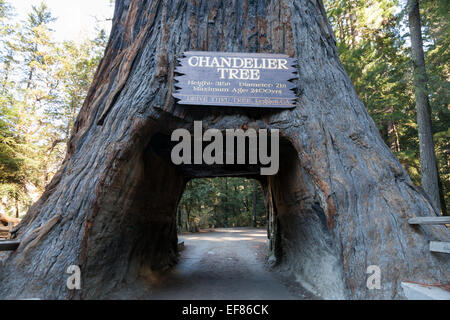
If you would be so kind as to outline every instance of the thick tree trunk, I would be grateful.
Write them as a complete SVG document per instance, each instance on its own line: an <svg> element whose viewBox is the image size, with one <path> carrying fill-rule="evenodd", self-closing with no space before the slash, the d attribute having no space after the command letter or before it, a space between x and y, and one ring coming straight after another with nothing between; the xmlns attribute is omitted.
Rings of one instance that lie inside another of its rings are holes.
<svg viewBox="0 0 450 320"><path fill-rule="evenodd" d="M438 211L440 211L441 205L439 187L437 163L435 154L431 118L431 110L428 97L427 77L423 47L423 42L421 30L421 24L418 0L408 0L408 12L412 54L414 73L414 84L416 103L419 138L421 173L421 178L422 186L425 191L430 197L433 204Z"/></svg>
<svg viewBox="0 0 450 320"><path fill-rule="evenodd" d="M241 127L279 129L282 137L280 173L271 177L259 177L249 170L247 175L261 181L269 214L271 246L281 270L292 274L293 281L300 281L312 291L326 298L405 298L399 282L406 280L430 283L447 281L449 277L449 259L440 254L431 254L428 250L428 240L449 240L449 234L444 226L410 227L407 218L436 215L426 194L414 186L396 158L382 140L375 125L360 101L339 60L333 35L321 1L309 0L256 1L206 0L129 1L117 0L111 38L84 105L76 121L65 161L39 201L33 205L14 235L22 245L2 262L0 269L0 298L33 298L82 299L110 297L123 287L137 286L150 287L156 273L175 264L177 255L176 210L186 182L193 177L235 174L234 168L190 168L176 167L170 163L170 134L176 127L193 130L193 120L202 120L205 128L225 129ZM185 50L285 53L298 59L298 104L294 110L256 110L233 108L209 108L181 106L172 98L174 69L178 59ZM82 290L72 292L65 287L69 265L80 265L82 273ZM381 290L366 289L368 265L378 265L382 271Z"/></svg>

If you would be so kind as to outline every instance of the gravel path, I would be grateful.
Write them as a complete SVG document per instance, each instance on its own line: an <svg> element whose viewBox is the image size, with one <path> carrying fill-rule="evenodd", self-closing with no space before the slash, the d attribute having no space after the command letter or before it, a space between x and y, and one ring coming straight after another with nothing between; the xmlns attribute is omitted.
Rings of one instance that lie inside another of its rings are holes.
<svg viewBox="0 0 450 320"><path fill-rule="evenodd" d="M153 288L149 299L167 299L171 300L184 299L206 299L210 300L221 299L237 300L244 299L252 300L261 299L273 300L282 299L300 299L305 298L288 289L276 274L267 270L264 266L264 255L267 239L265 230L245 228L235 228L231 229L217 229L213 231L184 235L185 249L181 254L179 263L157 286Z"/></svg>

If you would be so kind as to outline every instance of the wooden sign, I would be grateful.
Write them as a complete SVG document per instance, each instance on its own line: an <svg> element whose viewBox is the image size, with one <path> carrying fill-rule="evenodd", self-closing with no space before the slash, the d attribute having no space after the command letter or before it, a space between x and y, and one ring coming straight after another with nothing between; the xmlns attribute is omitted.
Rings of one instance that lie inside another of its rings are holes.
<svg viewBox="0 0 450 320"><path fill-rule="evenodd" d="M197 105L220 106L245 107L284 108L295 108L296 96L292 89L296 87L290 80L296 78L295 60L286 55L278 54L246 53L202 52L185 52L185 56L180 59L180 64L175 71L178 75L174 79L178 82L174 85L177 89L173 96L179 99L178 103L184 105Z"/></svg>

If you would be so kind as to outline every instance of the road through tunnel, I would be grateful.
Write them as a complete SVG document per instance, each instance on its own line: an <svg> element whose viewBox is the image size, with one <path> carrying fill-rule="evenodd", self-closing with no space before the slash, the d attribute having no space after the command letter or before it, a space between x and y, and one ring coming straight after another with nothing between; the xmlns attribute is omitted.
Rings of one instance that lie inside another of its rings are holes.
<svg viewBox="0 0 450 320"><path fill-rule="evenodd" d="M196 177L241 176L258 179L263 187L269 219L271 246L278 266L325 298L376 299L404 299L402 280L428 284L448 282L449 258L429 250L430 241L449 242L449 234L445 225L413 227L407 223L410 218L438 216L425 193L413 183L399 161L383 140L375 123L360 100L339 59L337 47L322 1L201 1L116 1L111 36L83 106L74 124L65 159L39 200L32 207L13 233L14 240L20 240L21 245L0 261L0 298L86 299L103 297L124 283L137 283L136 279L147 278L176 264L177 260L176 210L187 181ZM242 53L284 54L296 60L295 105L288 109L255 108L182 105L175 99L178 63L187 51ZM252 165L173 165L170 156L172 131L183 128L194 134L194 121L203 121L204 128L215 128L222 132L231 128L280 129L279 171L268 176L261 176L260 167ZM70 291L66 286L67 268L72 265L81 266L82 291ZM376 264L382 271L382 287L374 291L367 288L367 267Z"/></svg>
<svg viewBox="0 0 450 320"><path fill-rule="evenodd" d="M297 152L291 142L282 133L279 143L280 160L278 173L272 176L264 176L260 174L260 165L237 164L203 165L174 165L171 158L171 151L176 144L167 131L158 131L152 135L137 163L130 167L136 183L124 209L126 213L119 219L109 218L108 225L109 231L107 237L101 237L89 255L96 259L88 259L87 272L84 282L93 288L90 294L95 296L113 292L118 284L142 280L149 281L174 266L178 260L177 237L177 208L187 184L191 179L222 177L242 177L258 180L262 189L267 219L268 255L274 267L289 274L295 275L295 280L319 296L339 298L343 298L343 280L341 271L328 227L328 221L311 180L301 166ZM93 235L107 234L96 227L106 228L97 217L96 223L92 229ZM248 137L246 143L246 154L248 159L250 153ZM103 272L105 265L110 267L107 273ZM106 289L103 284L112 284ZM108 281L105 277L116 280Z"/></svg>

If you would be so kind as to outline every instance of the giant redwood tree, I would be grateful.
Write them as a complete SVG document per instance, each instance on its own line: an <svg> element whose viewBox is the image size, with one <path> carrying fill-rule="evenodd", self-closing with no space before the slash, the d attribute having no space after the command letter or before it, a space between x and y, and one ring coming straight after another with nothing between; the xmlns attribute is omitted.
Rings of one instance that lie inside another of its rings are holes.
<svg viewBox="0 0 450 320"><path fill-rule="evenodd" d="M279 267L314 292L325 298L404 298L400 282L441 283L449 278L450 262L444 255L428 252L428 240L449 240L449 234L444 226L411 227L406 221L412 217L436 215L427 195L412 183L402 166L382 140L376 127L357 95L339 60L333 33L320 0L117 0L110 41L82 109L75 123L64 163L38 202L34 204L13 235L22 245L2 260L0 267L0 298L42 298L75 299L108 298L123 287L151 287L155 275L177 263L176 208L186 182L196 177L239 174L258 178L264 187L272 248ZM178 105L172 94L174 90L174 70L180 57L188 50L239 52L285 53L298 60L297 107L291 110L216 108ZM280 129L281 138L281 160L279 174L269 177L258 176L254 168L242 166L174 166L170 160L170 133L177 128L192 130L194 120L202 120L205 128L255 128ZM80 266L82 274L82 290L71 291L66 288L67 269L71 264ZM375 264L381 269L381 289L368 290L366 268Z"/></svg>

